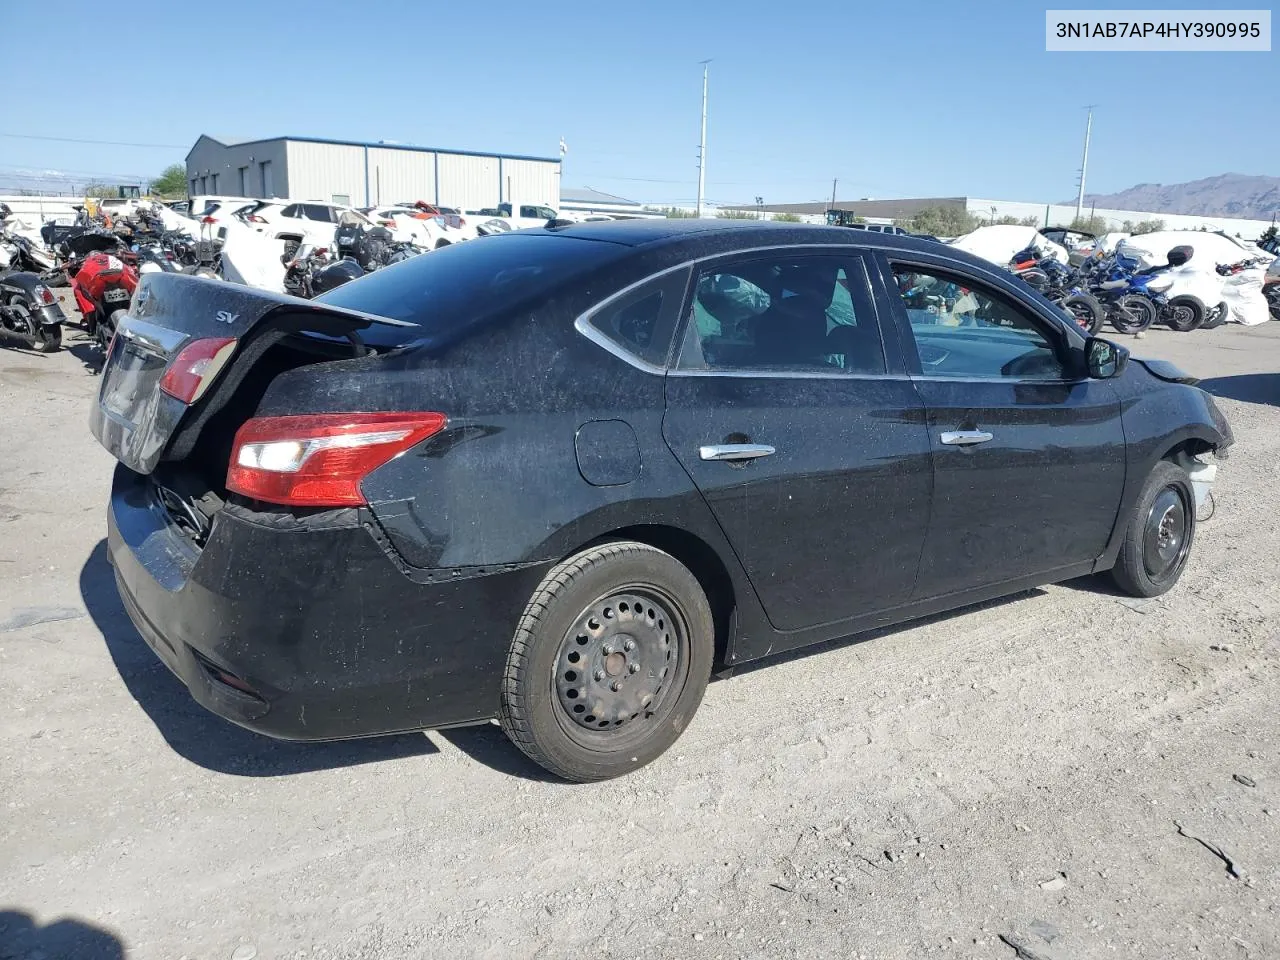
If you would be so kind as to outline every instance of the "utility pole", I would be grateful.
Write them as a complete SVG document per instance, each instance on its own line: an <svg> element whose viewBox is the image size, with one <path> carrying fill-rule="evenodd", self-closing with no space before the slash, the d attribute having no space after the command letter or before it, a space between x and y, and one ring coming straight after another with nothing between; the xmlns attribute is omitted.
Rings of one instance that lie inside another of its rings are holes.
<svg viewBox="0 0 1280 960"><path fill-rule="evenodd" d="M1082 215L1085 188L1088 157L1091 133L1092 115L1092 110L1095 105L1088 105L1088 117L1085 136L1082 163L1080 170L1079 189L1076 210L1076 220L1080 219Z"/></svg>
<svg viewBox="0 0 1280 960"><path fill-rule="evenodd" d="M836 205L836 194L837 188L838 178L833 178L833 184L831 204L831 209L835 209Z"/></svg>
<svg viewBox="0 0 1280 960"><path fill-rule="evenodd" d="M707 105L708 83L708 65L710 60L700 61L704 67L702 94L701 123L701 134L699 151L698 182L696 208L696 216L701 219L703 210L705 183L706 142Z"/></svg>

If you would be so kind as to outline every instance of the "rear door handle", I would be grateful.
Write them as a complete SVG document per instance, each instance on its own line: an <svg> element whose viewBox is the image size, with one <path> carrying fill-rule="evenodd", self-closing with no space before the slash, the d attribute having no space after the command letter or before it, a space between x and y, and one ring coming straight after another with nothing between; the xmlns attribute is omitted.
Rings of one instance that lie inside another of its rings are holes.
<svg viewBox="0 0 1280 960"><path fill-rule="evenodd" d="M777 452L773 446L758 444L719 444L717 445L704 445L699 448L699 457L705 461L740 461L751 460L771 455Z"/></svg>
<svg viewBox="0 0 1280 960"><path fill-rule="evenodd" d="M941 433L940 438L942 444L949 445L966 446L984 443L993 440L993 433L975 430L955 431Z"/></svg>

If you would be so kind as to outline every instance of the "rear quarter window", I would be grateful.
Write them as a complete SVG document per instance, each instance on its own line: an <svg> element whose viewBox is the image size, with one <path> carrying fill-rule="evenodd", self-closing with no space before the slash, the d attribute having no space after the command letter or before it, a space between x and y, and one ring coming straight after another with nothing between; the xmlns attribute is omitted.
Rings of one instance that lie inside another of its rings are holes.
<svg viewBox="0 0 1280 960"><path fill-rule="evenodd" d="M613 352L621 352L656 367L665 367L687 286L688 270L680 269L646 282L598 308L586 320L596 332L611 341Z"/></svg>

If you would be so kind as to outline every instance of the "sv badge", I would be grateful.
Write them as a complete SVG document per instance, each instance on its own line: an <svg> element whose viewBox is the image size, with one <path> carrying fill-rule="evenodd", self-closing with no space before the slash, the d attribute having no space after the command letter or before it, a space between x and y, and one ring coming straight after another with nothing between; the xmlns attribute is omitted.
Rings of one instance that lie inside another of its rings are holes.
<svg viewBox="0 0 1280 960"><path fill-rule="evenodd" d="M228 324L233 324L238 318L238 314L234 314L224 310L219 310L215 316L215 321Z"/></svg>

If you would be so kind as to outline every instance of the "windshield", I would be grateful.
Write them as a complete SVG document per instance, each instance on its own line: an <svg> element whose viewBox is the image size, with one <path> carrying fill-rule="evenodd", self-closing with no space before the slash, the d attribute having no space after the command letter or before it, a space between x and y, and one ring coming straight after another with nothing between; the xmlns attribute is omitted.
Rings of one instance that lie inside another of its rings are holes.
<svg viewBox="0 0 1280 960"><path fill-rule="evenodd" d="M552 235L510 234L454 245L388 267L317 297L317 301L412 323L418 327L421 338L434 345L449 342L500 315L509 315L542 299L556 287L624 255L628 248L613 244ZM386 343L404 337L388 331ZM384 336L383 327L372 336Z"/></svg>

